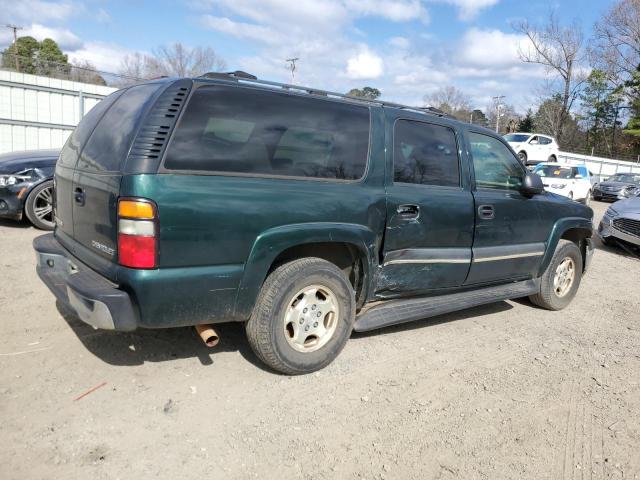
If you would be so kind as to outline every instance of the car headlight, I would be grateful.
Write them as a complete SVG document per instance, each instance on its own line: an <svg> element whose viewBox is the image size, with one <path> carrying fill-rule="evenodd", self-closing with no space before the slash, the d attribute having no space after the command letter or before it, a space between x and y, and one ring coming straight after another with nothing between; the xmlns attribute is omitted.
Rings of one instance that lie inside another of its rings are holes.
<svg viewBox="0 0 640 480"><path fill-rule="evenodd" d="M621 194L624 196L628 197L632 197L637 195L639 191L639 188L635 186L627 186L622 189Z"/></svg>
<svg viewBox="0 0 640 480"><path fill-rule="evenodd" d="M21 171L8 175L0 175L0 186L10 186L37 179L42 178L42 176L38 170L39 169L29 169Z"/></svg>
<svg viewBox="0 0 640 480"><path fill-rule="evenodd" d="M566 184L550 184L551 188L558 189L562 189L566 187Z"/></svg>

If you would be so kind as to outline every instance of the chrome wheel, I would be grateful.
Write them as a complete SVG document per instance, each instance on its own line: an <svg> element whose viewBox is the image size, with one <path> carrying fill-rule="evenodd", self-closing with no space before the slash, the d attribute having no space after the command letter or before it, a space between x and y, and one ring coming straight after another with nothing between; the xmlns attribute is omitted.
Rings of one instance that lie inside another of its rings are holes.
<svg viewBox="0 0 640 480"><path fill-rule="evenodd" d="M340 313L336 295L327 287L320 285L311 285L299 291L289 302L284 318L284 333L289 345L297 351L306 353L316 351L326 344L335 333Z"/></svg>
<svg viewBox="0 0 640 480"><path fill-rule="evenodd" d="M565 296L570 291L574 281L576 273L575 264L572 258L566 256L556 269L553 281L553 285L556 296L560 298Z"/></svg>
<svg viewBox="0 0 640 480"><path fill-rule="evenodd" d="M42 189L40 192L38 192L34 200L33 207L33 212L38 220L49 226L53 226L53 186Z"/></svg>

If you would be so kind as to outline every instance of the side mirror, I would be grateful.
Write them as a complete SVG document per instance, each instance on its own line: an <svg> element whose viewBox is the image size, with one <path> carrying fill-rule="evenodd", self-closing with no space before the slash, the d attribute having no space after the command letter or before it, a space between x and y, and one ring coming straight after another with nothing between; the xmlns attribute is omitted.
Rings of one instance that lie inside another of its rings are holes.
<svg viewBox="0 0 640 480"><path fill-rule="evenodd" d="M540 194L544 192L544 186L541 178L537 174L533 173L528 173L525 177L521 187L521 191L524 195L529 196Z"/></svg>

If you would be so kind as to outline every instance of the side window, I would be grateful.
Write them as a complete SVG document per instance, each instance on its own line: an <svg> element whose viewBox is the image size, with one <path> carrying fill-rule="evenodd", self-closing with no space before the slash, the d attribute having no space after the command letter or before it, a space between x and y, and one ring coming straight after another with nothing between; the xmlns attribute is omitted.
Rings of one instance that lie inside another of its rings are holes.
<svg viewBox="0 0 640 480"><path fill-rule="evenodd" d="M552 141L550 138L541 136L537 138L539 138L539 143L542 145L547 145L551 143Z"/></svg>
<svg viewBox="0 0 640 480"><path fill-rule="evenodd" d="M398 120L394 128L394 182L447 186L460 186L460 180L458 150L454 131L450 128L434 124L405 120Z"/></svg>
<svg viewBox="0 0 640 480"><path fill-rule="evenodd" d="M540 137L536 136L534 136L529 140L529 144L536 145L540 144Z"/></svg>
<svg viewBox="0 0 640 480"><path fill-rule="evenodd" d="M184 170L356 180L364 176L368 153L370 120L368 107L249 88L206 86L195 91L171 141L163 167L172 170Z"/></svg>
<svg viewBox="0 0 640 480"><path fill-rule="evenodd" d="M473 132L469 132L469 138L477 188L484 188L518 190L522 183L524 175L523 169L520 163L517 159L505 145L497 139L490 136Z"/></svg>

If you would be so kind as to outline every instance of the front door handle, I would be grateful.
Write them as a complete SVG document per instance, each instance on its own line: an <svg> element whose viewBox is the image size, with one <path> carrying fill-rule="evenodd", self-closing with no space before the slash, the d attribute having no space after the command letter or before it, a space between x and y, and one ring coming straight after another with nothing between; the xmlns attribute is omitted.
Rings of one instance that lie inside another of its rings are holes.
<svg viewBox="0 0 640 480"><path fill-rule="evenodd" d="M84 206L85 202L85 194L83 189L78 187L79 188L75 188L74 193L74 202L81 206Z"/></svg>
<svg viewBox="0 0 640 480"><path fill-rule="evenodd" d="M478 214L481 219L485 219L489 220L494 218L495 217L495 213L494 208L492 205L480 205L478 208Z"/></svg>
<svg viewBox="0 0 640 480"><path fill-rule="evenodd" d="M414 204L404 204L397 207L397 213L403 218L417 218L419 214L419 206Z"/></svg>

